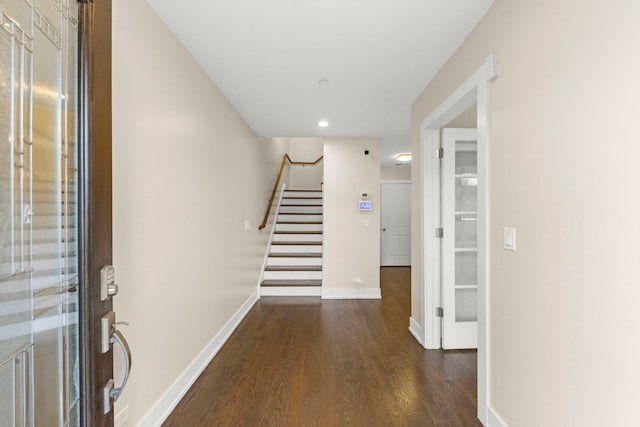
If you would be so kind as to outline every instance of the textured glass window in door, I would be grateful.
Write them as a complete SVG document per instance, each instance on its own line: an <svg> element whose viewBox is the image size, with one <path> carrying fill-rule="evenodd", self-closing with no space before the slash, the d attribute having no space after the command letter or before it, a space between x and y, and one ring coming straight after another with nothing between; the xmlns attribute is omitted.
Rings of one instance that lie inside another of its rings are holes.
<svg viewBox="0 0 640 427"><path fill-rule="evenodd" d="M0 393L0 426L74 426L79 424L77 405L79 397L77 267L76 163L77 107L77 2L73 0L0 0L0 375L3 387Z"/></svg>

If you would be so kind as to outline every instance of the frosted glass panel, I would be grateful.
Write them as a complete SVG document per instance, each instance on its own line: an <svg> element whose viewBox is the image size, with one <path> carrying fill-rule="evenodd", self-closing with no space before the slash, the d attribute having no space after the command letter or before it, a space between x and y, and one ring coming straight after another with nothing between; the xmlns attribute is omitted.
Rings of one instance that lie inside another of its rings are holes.
<svg viewBox="0 0 640 427"><path fill-rule="evenodd" d="M455 285L460 286L477 285L477 252L473 251L474 252L456 252L455 257Z"/></svg>
<svg viewBox="0 0 640 427"><path fill-rule="evenodd" d="M455 175L468 174L477 174L477 155L476 142L456 141Z"/></svg>
<svg viewBox="0 0 640 427"><path fill-rule="evenodd" d="M456 201L455 206L456 212L473 212L477 211L477 178L473 177L456 177L455 182Z"/></svg>
<svg viewBox="0 0 640 427"><path fill-rule="evenodd" d="M455 244L456 248L477 248L477 214L473 213L473 214L468 213L466 214L456 214L455 223Z"/></svg>
<svg viewBox="0 0 640 427"><path fill-rule="evenodd" d="M477 322L477 289L456 289L455 299L456 309L456 322Z"/></svg>

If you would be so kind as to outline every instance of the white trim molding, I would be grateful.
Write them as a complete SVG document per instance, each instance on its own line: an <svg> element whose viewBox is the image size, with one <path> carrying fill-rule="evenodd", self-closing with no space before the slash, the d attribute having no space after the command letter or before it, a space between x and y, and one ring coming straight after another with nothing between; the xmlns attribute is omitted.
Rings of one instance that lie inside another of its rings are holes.
<svg viewBox="0 0 640 427"><path fill-rule="evenodd" d="M410 319L409 331L419 343L424 346L423 340L424 334L424 332L422 328L418 322L412 317Z"/></svg>
<svg viewBox="0 0 640 427"><path fill-rule="evenodd" d="M440 348L440 319L436 315L436 308L440 303L440 273L439 269L440 243L434 233L435 228L440 226L439 186L439 162L434 154L439 145L440 129L473 105L477 105L478 159L478 253L478 353L477 360L478 368L477 397L478 419L487 426L489 380L488 363L488 323L489 265L488 253L489 247L488 218L489 208L488 176L489 164L489 95L489 83L494 81L498 75L496 56L491 53L477 70L455 90L429 115L420 124L421 139L420 144L421 159L418 163L419 170L420 218L418 235L420 239L421 281L422 296L420 312L423 336L422 344L426 348Z"/></svg>
<svg viewBox="0 0 640 427"><path fill-rule="evenodd" d="M508 425L494 412L493 408L489 407L487 409L487 427L508 427Z"/></svg>
<svg viewBox="0 0 640 427"><path fill-rule="evenodd" d="M114 427L122 427L126 426L127 420L128 422L129 412L129 407L130 406L126 405L115 414L114 419Z"/></svg>
<svg viewBox="0 0 640 427"><path fill-rule="evenodd" d="M137 427L152 427L161 425L170 414L218 352L253 306L259 299L257 290L249 296L249 297L223 327L184 371L144 416Z"/></svg>
<svg viewBox="0 0 640 427"><path fill-rule="evenodd" d="M322 292L322 299L382 299L380 288L327 288L323 287Z"/></svg>

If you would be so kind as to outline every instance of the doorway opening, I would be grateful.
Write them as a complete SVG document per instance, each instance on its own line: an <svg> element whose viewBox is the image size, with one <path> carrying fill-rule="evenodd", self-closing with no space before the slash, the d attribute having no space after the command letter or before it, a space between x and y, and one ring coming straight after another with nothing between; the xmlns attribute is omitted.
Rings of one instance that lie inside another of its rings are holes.
<svg viewBox="0 0 640 427"><path fill-rule="evenodd" d="M411 319L411 331L427 349L440 348L440 337L441 323L439 315L441 266L440 261L441 240L437 233L441 218L439 153L441 129L475 104L477 108L477 231L477 316L478 326L477 341L477 381L478 393L477 398L478 418L485 426L487 421L488 384L487 315L488 273L488 204L487 191L488 163L488 85L497 78L497 64L493 54L488 56L482 65L421 123L421 160L419 166L420 221L418 230L421 268L420 286L422 293L419 314L419 326L415 319Z"/></svg>

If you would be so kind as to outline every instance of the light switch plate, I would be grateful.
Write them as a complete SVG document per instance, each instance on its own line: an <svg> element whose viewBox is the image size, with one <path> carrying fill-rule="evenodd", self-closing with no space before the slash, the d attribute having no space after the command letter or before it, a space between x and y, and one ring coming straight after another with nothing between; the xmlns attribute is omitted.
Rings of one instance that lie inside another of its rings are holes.
<svg viewBox="0 0 640 427"><path fill-rule="evenodd" d="M505 227L503 237L503 244L504 250L512 251L516 251L516 229L512 227Z"/></svg>

